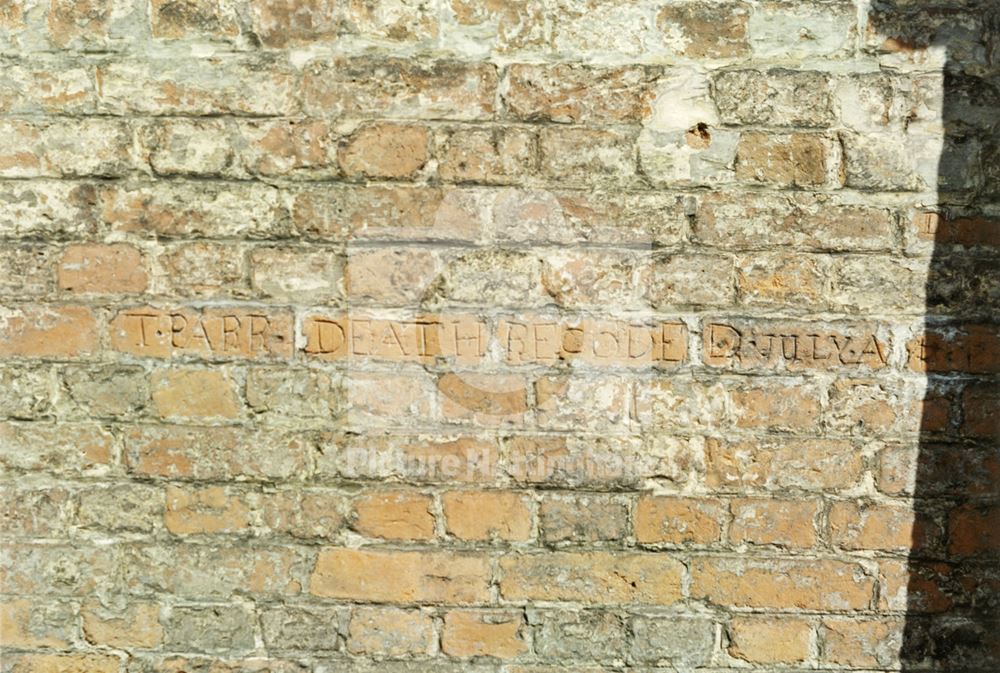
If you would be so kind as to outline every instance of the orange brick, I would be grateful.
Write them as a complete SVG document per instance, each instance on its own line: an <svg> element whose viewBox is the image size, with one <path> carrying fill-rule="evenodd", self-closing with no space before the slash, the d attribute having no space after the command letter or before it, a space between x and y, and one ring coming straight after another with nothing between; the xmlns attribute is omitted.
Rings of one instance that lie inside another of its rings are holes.
<svg viewBox="0 0 1000 673"><path fill-rule="evenodd" d="M737 427L801 430L816 428L819 422L821 410L820 394L817 388L809 384L777 380L773 382L769 380L744 389L731 392Z"/></svg>
<svg viewBox="0 0 1000 673"><path fill-rule="evenodd" d="M530 539L532 526L531 521L531 513L527 499L522 494L490 491L454 491L442 494L442 504L448 533L462 540L488 540L521 541Z"/></svg>
<svg viewBox="0 0 1000 673"><path fill-rule="evenodd" d="M46 605L43 601L33 598L7 599L0 603L0 642L7 648L67 648L73 636L68 625L75 620L71 609L60 609L58 604Z"/></svg>
<svg viewBox="0 0 1000 673"><path fill-rule="evenodd" d="M0 322L0 357L78 357L90 355L98 349L100 343L95 317L89 308L78 306L55 306L37 305L8 309Z"/></svg>
<svg viewBox="0 0 1000 673"><path fill-rule="evenodd" d="M97 605L85 606L82 612L84 635L89 643L116 648L155 648L163 641L163 628L159 620L159 607L155 602L129 604L122 612L112 612Z"/></svg>
<svg viewBox="0 0 1000 673"><path fill-rule="evenodd" d="M523 618L520 612L503 611L449 611L445 616L444 629L442 635L442 651L449 656L460 657L471 657L482 656L506 659L515 657L526 652L528 648L520 634L523 622Z"/></svg>
<svg viewBox="0 0 1000 673"><path fill-rule="evenodd" d="M915 515L912 506L838 501L832 504L829 515L830 535L833 544L849 550L865 550L908 551L912 549L926 547L926 540L921 539L925 533L925 527L915 524Z"/></svg>
<svg viewBox="0 0 1000 673"><path fill-rule="evenodd" d="M309 583L309 593L323 597L362 600L376 602L466 603L481 603L489 600L490 565L487 558L475 555L446 552L412 552L333 548L321 551Z"/></svg>
<svg viewBox="0 0 1000 673"><path fill-rule="evenodd" d="M144 258L141 252L132 246L125 244L86 244L69 246L65 251L58 266L58 283L60 289L74 293L140 293L146 290L148 283L148 276Z"/></svg>
<svg viewBox="0 0 1000 673"><path fill-rule="evenodd" d="M240 406L232 383L224 372L216 370L200 369L175 369L154 372L151 382L153 404L157 414L165 418L214 419L231 419L240 416Z"/></svg>
<svg viewBox="0 0 1000 673"><path fill-rule="evenodd" d="M656 605L671 605L681 599L681 575L684 567L679 561L662 554L643 554L600 552L549 552L529 555L511 555L501 559L501 595L508 600L561 600L616 604L634 603Z"/></svg>
<svg viewBox="0 0 1000 673"><path fill-rule="evenodd" d="M714 558L695 558L691 565L691 595L695 600L704 599L721 606L784 609L792 608L822 610L865 609L872 603L875 583L857 564L833 560L761 560Z"/></svg>
<svg viewBox="0 0 1000 673"><path fill-rule="evenodd" d="M802 662L810 657L812 630L808 622L795 618L751 616L747 617L734 617L729 626L729 655L753 663L766 664L793 664Z"/></svg>
<svg viewBox="0 0 1000 673"><path fill-rule="evenodd" d="M641 543L700 544L710 544L719 542L723 524L728 516L725 506L717 499L702 499L675 497L642 496L638 502L635 513L635 532L637 541Z"/></svg>
<svg viewBox="0 0 1000 673"><path fill-rule="evenodd" d="M428 495L403 491L367 494L360 497L355 501L353 528L363 535L388 539L407 540L426 540L434 538L434 517L430 510L432 502Z"/></svg>
<svg viewBox="0 0 1000 673"><path fill-rule="evenodd" d="M742 543L767 544L795 547L812 547L816 542L815 520L820 506L814 501L765 499L751 499L732 502L733 523L730 529L730 541L736 544Z"/></svg>
<svg viewBox="0 0 1000 673"><path fill-rule="evenodd" d="M395 608L361 607L355 609L352 614L348 634L348 648L352 653L372 654L380 656L397 657L413 654L430 654L434 633L431 615L417 610L406 610Z"/></svg>
<svg viewBox="0 0 1000 673"><path fill-rule="evenodd" d="M291 312L267 309L223 308L209 307L199 310L187 307L168 309L144 306L126 309L118 313L110 323L109 332L112 347L118 351L141 357L168 358L176 356L251 358L286 358L291 356L293 347L293 317Z"/></svg>
<svg viewBox="0 0 1000 673"><path fill-rule="evenodd" d="M825 663L852 668L886 668L898 665L898 656L903 637L904 623L896 620L880 621L865 619L844 619L828 618L823 620L821 631Z"/></svg>
<svg viewBox="0 0 1000 673"><path fill-rule="evenodd" d="M341 148L338 154L338 159L342 170L350 177L393 178L412 178L429 160L428 146L430 142L430 136L426 127L383 123L363 127L354 133Z"/></svg>
<svg viewBox="0 0 1000 673"><path fill-rule="evenodd" d="M222 486L194 487L168 486L166 493L166 508L164 517L165 525L170 532L177 534L229 533L248 531L250 524L250 507L244 495Z"/></svg>

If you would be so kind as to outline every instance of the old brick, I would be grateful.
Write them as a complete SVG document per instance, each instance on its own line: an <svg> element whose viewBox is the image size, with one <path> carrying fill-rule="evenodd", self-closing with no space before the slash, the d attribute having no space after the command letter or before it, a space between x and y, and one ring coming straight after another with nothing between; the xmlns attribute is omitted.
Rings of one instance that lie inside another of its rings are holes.
<svg viewBox="0 0 1000 673"><path fill-rule="evenodd" d="M626 654L626 624L622 616L606 610L540 610L529 606L526 616L533 632L535 648L539 656L551 661L580 660L595 660L599 661L620 660Z"/></svg>
<svg viewBox="0 0 1000 673"><path fill-rule="evenodd" d="M567 308L578 308L613 305L622 309L640 305L639 298L640 291L635 281L636 263L633 255L617 253L573 251L545 255L543 262L542 282L546 290L560 306Z"/></svg>
<svg viewBox="0 0 1000 673"><path fill-rule="evenodd" d="M636 123L649 116L655 81L652 72L645 68L634 66L611 68L595 68L564 64L514 64L508 69L503 99L512 115L526 121L549 121L565 123Z"/></svg>
<svg viewBox="0 0 1000 673"><path fill-rule="evenodd" d="M7 648L67 648L73 636L71 625L74 621L73 608L72 604L36 600L24 598L14 598L3 601L0 605L0 638Z"/></svg>
<svg viewBox="0 0 1000 673"><path fill-rule="evenodd" d="M98 68L100 106L103 110L119 114L172 115L287 115L296 112L294 74L279 62L260 62L248 59L207 59L189 60L174 57L168 62L110 62ZM226 6L201 0L184 5L176 0L153 0L153 30L164 26L166 18L193 19L200 14L202 19L213 20L212 14L226 14ZM189 10L188 16L183 16L184 10Z"/></svg>
<svg viewBox="0 0 1000 673"><path fill-rule="evenodd" d="M427 654L431 651L434 634L431 616L423 611L394 608L366 607L354 608L351 616L348 637L348 649L354 653L399 657L412 654Z"/></svg>
<svg viewBox="0 0 1000 673"><path fill-rule="evenodd" d="M340 3L335 0L308 0L304 2L289 2L289 0L251 0L250 4L253 20L253 28L265 46L273 48L281 48L313 42L331 41L338 36L344 16L340 11Z"/></svg>
<svg viewBox="0 0 1000 673"><path fill-rule="evenodd" d="M456 129L439 135L435 141L439 175L445 182L496 184L510 184L523 180L534 172L535 158L535 136L531 131L517 128L498 128L491 131L471 129Z"/></svg>
<svg viewBox="0 0 1000 673"><path fill-rule="evenodd" d="M817 610L856 610L868 608L873 600L874 579L854 563L832 560L774 560L762 561L746 559L698 558L693 561L691 568L692 585L691 592L693 598L707 600L714 604L727 606L780 609L795 608Z"/></svg>
<svg viewBox="0 0 1000 673"><path fill-rule="evenodd" d="M0 122L0 176L16 178L51 177L121 177L133 167L131 131L124 121L101 117L85 118L30 122L10 119Z"/></svg>
<svg viewBox="0 0 1000 673"><path fill-rule="evenodd" d="M461 540L479 540L522 541L530 539L532 526L530 505L523 495L515 493L484 491L453 491L442 494L441 498L447 533Z"/></svg>
<svg viewBox="0 0 1000 673"><path fill-rule="evenodd" d="M303 77L304 106L307 114L337 116L474 120L488 119L492 116L497 78L494 66L486 63L466 63L458 61L440 61L425 63L399 58L374 59L370 56L311 62Z"/></svg>
<svg viewBox="0 0 1000 673"><path fill-rule="evenodd" d="M486 656L502 659L513 658L528 651L528 646L520 635L523 619L521 613L508 611L493 611L473 612L452 610L445 615L441 646L443 652L449 656L464 657Z"/></svg>
<svg viewBox="0 0 1000 673"><path fill-rule="evenodd" d="M147 375L141 368L112 367L89 368L75 367L64 370L62 382L72 406L79 415L94 418L111 417L120 418L139 413L147 407L150 398Z"/></svg>
<svg viewBox="0 0 1000 673"><path fill-rule="evenodd" d="M952 555L959 556L988 555L1000 548L1000 506L987 504L979 505L971 504L956 507L949 513L948 524L948 550Z"/></svg>
<svg viewBox="0 0 1000 673"><path fill-rule="evenodd" d="M64 476L88 476L109 475L117 452L115 436L97 424L59 424L36 423L0 423L0 464L7 470L15 472L27 471Z"/></svg>
<svg viewBox="0 0 1000 673"><path fill-rule="evenodd" d="M639 662L667 662L680 668L704 666L711 659L715 638L716 626L711 620L699 618L686 618L666 620L654 617L634 617L631 622L633 637L630 654Z"/></svg>
<svg viewBox="0 0 1000 673"><path fill-rule="evenodd" d="M354 515L353 528L363 535L388 539L417 540L426 540L434 538L434 517L431 511L431 498L424 494L401 491L364 494L354 502Z"/></svg>
<svg viewBox="0 0 1000 673"><path fill-rule="evenodd" d="M157 175L215 176L232 172L237 159L236 151L231 140L232 128L220 119L187 119L180 118L161 120L147 124L139 129L139 139L150 166Z"/></svg>
<svg viewBox="0 0 1000 673"><path fill-rule="evenodd" d="M245 264L241 254L235 253L232 244L196 242L178 245L169 249L159 260L166 274L170 287L175 294L187 297L238 296L245 294Z"/></svg>
<svg viewBox="0 0 1000 673"><path fill-rule="evenodd" d="M706 447L706 481L711 488L735 492L744 489L778 491L790 488L799 488L812 491L849 488L859 484L864 467L860 449L850 442L831 439L780 439L775 438L760 442L710 439Z"/></svg>
<svg viewBox="0 0 1000 673"><path fill-rule="evenodd" d="M240 156L241 164L238 174L245 173L267 177L288 177L327 178L336 175L335 160L337 135L326 120L305 119L290 121L254 121L241 124L239 130L246 147Z"/></svg>
<svg viewBox="0 0 1000 673"><path fill-rule="evenodd" d="M313 304L327 304L339 300L343 294L342 285L342 267L340 257L331 252L306 250L295 248L255 248L249 256L251 286L262 295L276 300L303 301Z"/></svg>
<svg viewBox="0 0 1000 673"><path fill-rule="evenodd" d="M158 487L134 483L132 484L117 484L104 488L94 487L80 493L77 517L79 525L84 528L122 532L147 532L161 529L165 505L164 491Z"/></svg>
<svg viewBox="0 0 1000 673"><path fill-rule="evenodd" d="M735 422L738 427L755 428L787 429L793 431L802 431L816 426L821 414L822 402L820 391L815 385L787 380L768 380L755 383L731 393Z"/></svg>
<svg viewBox="0 0 1000 673"><path fill-rule="evenodd" d="M736 544L745 543L778 545L788 547L810 547L816 544L815 526L819 503L812 501L781 499L751 499L732 502L733 520L729 533L730 541Z"/></svg>
<svg viewBox="0 0 1000 673"><path fill-rule="evenodd" d="M626 381L604 377L589 379L572 376L545 376L535 381L536 416L539 427L551 430L587 429L597 431L622 430L629 420L629 387Z"/></svg>
<svg viewBox="0 0 1000 673"><path fill-rule="evenodd" d="M239 32L238 16L232 7L205 0L151 0L150 10L152 23L152 32L155 37L173 39L191 37L206 37L229 38L235 37Z"/></svg>
<svg viewBox="0 0 1000 673"><path fill-rule="evenodd" d="M66 358L85 357L96 352L99 346L96 319L91 309L83 306L38 304L10 308L4 311L4 318L0 327L0 357Z"/></svg>
<svg viewBox="0 0 1000 673"><path fill-rule="evenodd" d="M737 149L736 174L738 179L782 187L805 186L816 186L825 184L827 177L828 142L822 136L811 134L773 135L756 132L749 132L742 135Z"/></svg>
<svg viewBox="0 0 1000 673"><path fill-rule="evenodd" d="M122 550L123 582L130 594L151 598L168 595L201 601L229 599L236 595L274 598L293 596L301 593L304 580L308 575L308 565L298 549L287 545L277 548L224 545L168 545L147 543L130 546ZM171 627L166 623L168 641L190 639L215 650L224 650L227 635L204 625L216 618L211 607L193 607L190 614L186 613L174 625L174 636L170 637ZM240 603L221 608L226 612L219 621L219 629L232 629L232 636L252 645L252 616L243 613Z"/></svg>
<svg viewBox="0 0 1000 673"><path fill-rule="evenodd" d="M675 50L690 58L707 59L731 58L744 56L750 51L747 39L747 26L750 9L744 2L725 2L717 5L707 6L698 6L685 4L668 6L660 10L656 18L656 26L663 35L663 40Z"/></svg>
<svg viewBox="0 0 1000 673"><path fill-rule="evenodd" d="M270 648L278 650L305 650L323 652L339 649L338 636L344 632L348 617L348 609L342 607L309 605L311 606L274 606L261 611L261 629L265 644Z"/></svg>
<svg viewBox="0 0 1000 673"><path fill-rule="evenodd" d="M174 369L155 371L151 378L151 392L153 407L156 413L163 418L201 419L235 419L241 414L241 407L231 381L225 372L206 369Z"/></svg>
<svg viewBox="0 0 1000 673"><path fill-rule="evenodd" d="M597 494L584 494L582 495L555 495L544 497L539 507L539 527L542 540L548 543L568 542L577 543L588 543L610 541L620 541L626 537L628 510L625 502L612 496Z"/></svg>
<svg viewBox="0 0 1000 673"><path fill-rule="evenodd" d="M412 178L428 162L430 137L428 130L420 126L383 123L364 127L355 132L339 150L338 159L342 170L350 177L389 178Z"/></svg>
<svg viewBox="0 0 1000 673"><path fill-rule="evenodd" d="M923 538L927 531L916 519L913 508L903 505L848 502L835 502L830 509L829 518L832 543L847 549L887 550L886 551L899 550L907 551L913 548L922 548L926 546L927 540Z"/></svg>
<svg viewBox="0 0 1000 673"><path fill-rule="evenodd" d="M228 605L207 607L172 607L165 625L166 644L176 650L187 651L239 653L248 651L254 647L255 616L253 611L242 605Z"/></svg>
<svg viewBox="0 0 1000 673"><path fill-rule="evenodd" d="M467 603L488 601L489 564L484 557L450 552L425 552L379 551L344 549L326 549L320 553L309 583L309 592L317 596L378 602Z"/></svg>
<svg viewBox="0 0 1000 673"><path fill-rule="evenodd" d="M293 338L291 313L267 308L227 307L209 307L199 310L188 307L166 308L143 306L122 310L111 320L109 327L110 341L114 350L140 357L167 358L181 356L211 358L248 358L289 357L292 352Z"/></svg>
<svg viewBox="0 0 1000 673"><path fill-rule="evenodd" d="M812 630L808 622L802 619L786 617L739 616L733 618L728 627L729 644L728 651L731 656L757 664L794 664L802 662L809 658Z"/></svg>
<svg viewBox="0 0 1000 673"><path fill-rule="evenodd" d="M42 246L19 246L7 245L0 253L0 293L21 298L44 296L52 290L52 267L57 254L53 249Z"/></svg>
<svg viewBox="0 0 1000 673"><path fill-rule="evenodd" d="M871 325L859 324L838 324L775 322L765 320L743 321L718 320L704 323L702 356L705 364L740 369L792 370L811 369L869 368L875 370L887 367L890 350L889 338Z"/></svg>
<svg viewBox="0 0 1000 673"><path fill-rule="evenodd" d="M746 193L727 193L708 193L700 200L692 231L698 240L711 245L737 249L753 249L777 246L801 246L809 249L850 251L887 249L894 244L895 220L891 211L883 208L837 202L826 197L799 193L779 196L755 192L752 197Z"/></svg>
<svg viewBox="0 0 1000 673"><path fill-rule="evenodd" d="M829 295L829 267L826 259L820 256L799 254L762 254L751 256L741 256L737 262L737 286L741 303L751 306L799 305L822 306Z"/></svg>
<svg viewBox="0 0 1000 673"><path fill-rule="evenodd" d="M140 293L146 290L148 277L143 256L139 250L127 244L89 244L71 246L64 251L57 270L59 289L74 293Z"/></svg>
<svg viewBox="0 0 1000 673"><path fill-rule="evenodd" d="M57 487L9 486L7 490L7 497L0 510L0 532L14 536L26 536L51 537L68 534L70 524L73 518L72 509L75 505L75 499L72 493L63 488Z"/></svg>
<svg viewBox="0 0 1000 673"><path fill-rule="evenodd" d="M638 542L648 544L662 543L677 544L713 544L719 542L723 525L727 517L726 507L719 500L709 498L703 499L655 496L641 496L638 502L635 513L635 534Z"/></svg>
<svg viewBox="0 0 1000 673"><path fill-rule="evenodd" d="M803 127L826 127L832 124L834 118L829 76L818 72L775 69L769 71L747 70L722 71L713 80L714 98L719 108L720 120L725 124Z"/></svg>
<svg viewBox="0 0 1000 673"><path fill-rule="evenodd" d="M246 380L246 402L261 422L279 424L286 422L290 418L298 419L300 425L312 424L320 425L340 416L346 406L348 397L347 385L337 373L310 369L254 368L248 372Z"/></svg>
<svg viewBox="0 0 1000 673"><path fill-rule="evenodd" d="M539 147L541 158L540 172L547 178L563 184L586 184L604 183L617 185L626 184L633 180L636 172L636 158L633 138L626 133L607 130L594 130L583 128L566 128L546 127L540 132Z"/></svg>
<svg viewBox="0 0 1000 673"><path fill-rule="evenodd" d="M275 187L257 183L218 183L200 181L196 182L163 182L104 186L99 193L102 219L115 230L148 237L185 238L259 238L286 234L288 212Z"/></svg>
<svg viewBox="0 0 1000 673"><path fill-rule="evenodd" d="M372 303L384 306L414 306L419 304L433 285L442 268L441 257L437 252L421 248L397 248L393 249L351 250L348 256L344 281L346 298L352 303Z"/></svg>
<svg viewBox="0 0 1000 673"><path fill-rule="evenodd" d="M857 668L864 667L890 667L898 664L899 649L903 639L903 624L897 620L879 621L870 619L854 620L828 618L823 620L821 630L824 658L828 664Z"/></svg>
<svg viewBox="0 0 1000 673"><path fill-rule="evenodd" d="M175 534L238 533L248 531L250 524L250 507L245 494L239 491L218 486L198 487L188 487L168 486L166 492L166 507L164 519L167 530Z"/></svg>
<svg viewBox="0 0 1000 673"><path fill-rule="evenodd" d="M86 45L91 44L101 45L107 40L113 7L93 0L51 0L47 17L47 27L52 40L58 46L64 48L74 43Z"/></svg>
<svg viewBox="0 0 1000 673"><path fill-rule="evenodd" d="M346 497L337 492L324 489L306 489L294 488L266 494L260 502L260 512L263 523L274 532L288 534L294 537L306 539L319 538L329 539L335 537L341 529L345 521Z"/></svg>
<svg viewBox="0 0 1000 673"><path fill-rule="evenodd" d="M456 421L465 420L487 425L511 424L516 425L523 423L524 416L528 409L528 384L522 376L506 374L459 374L449 373L442 376L437 383L442 412L445 419Z"/></svg>
<svg viewBox="0 0 1000 673"><path fill-rule="evenodd" d="M500 585L501 594L508 600L562 600L601 603L632 603L658 605L671 605L680 599L681 563L665 555L615 554L608 552L551 552L542 554L513 555L502 558L500 564L502 575Z"/></svg>
<svg viewBox="0 0 1000 673"><path fill-rule="evenodd" d="M663 255L655 257L643 274L646 301L656 308L698 305L723 306L733 304L735 296L733 259L727 256L701 254L697 255Z"/></svg>
<svg viewBox="0 0 1000 673"><path fill-rule="evenodd" d="M128 605L121 611L107 609L96 604L85 607L82 613L84 635L89 643L117 648L137 648L150 649L159 646L163 640L163 627L160 621L160 609L158 604L147 602L136 602Z"/></svg>
<svg viewBox="0 0 1000 673"><path fill-rule="evenodd" d="M123 661L117 656L110 654L82 653L66 654L34 653L23 653L12 656L11 670L20 673L119 673Z"/></svg>

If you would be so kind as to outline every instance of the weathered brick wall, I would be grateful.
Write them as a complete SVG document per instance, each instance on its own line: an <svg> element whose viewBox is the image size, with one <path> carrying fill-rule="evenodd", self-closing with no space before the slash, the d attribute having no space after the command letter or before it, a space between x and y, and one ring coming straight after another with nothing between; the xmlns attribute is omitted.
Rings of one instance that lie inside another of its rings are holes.
<svg viewBox="0 0 1000 673"><path fill-rule="evenodd" d="M518 673L564 671L997 669L998 443L1000 213L996 3L970 0L875 6L840 0L8 0L0 3L0 358L0 465L3 475L0 635L3 673L468 671Z"/></svg>

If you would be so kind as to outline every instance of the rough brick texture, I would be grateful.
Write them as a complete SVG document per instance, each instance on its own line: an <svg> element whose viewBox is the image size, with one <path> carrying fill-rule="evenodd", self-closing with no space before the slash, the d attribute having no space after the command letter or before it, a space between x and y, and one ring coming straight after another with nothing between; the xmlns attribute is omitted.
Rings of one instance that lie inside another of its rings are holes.
<svg viewBox="0 0 1000 673"><path fill-rule="evenodd" d="M1000 671L1000 5L984 0L6 0L0 12L0 673L265 673L653 671Z"/></svg>

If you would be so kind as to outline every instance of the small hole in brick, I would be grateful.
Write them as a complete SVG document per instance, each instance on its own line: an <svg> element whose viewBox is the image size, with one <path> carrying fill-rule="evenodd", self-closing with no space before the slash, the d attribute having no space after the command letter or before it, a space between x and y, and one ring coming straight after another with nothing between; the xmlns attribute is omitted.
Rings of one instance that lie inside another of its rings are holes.
<svg viewBox="0 0 1000 673"><path fill-rule="evenodd" d="M708 125L704 123L699 123L687 131L686 136L686 141L689 146L696 149L704 149L709 147L711 143L711 135L708 129Z"/></svg>

